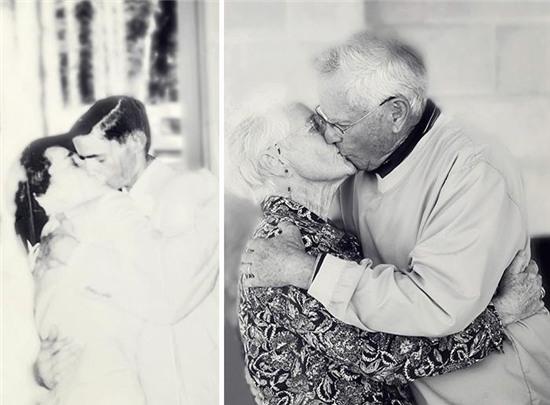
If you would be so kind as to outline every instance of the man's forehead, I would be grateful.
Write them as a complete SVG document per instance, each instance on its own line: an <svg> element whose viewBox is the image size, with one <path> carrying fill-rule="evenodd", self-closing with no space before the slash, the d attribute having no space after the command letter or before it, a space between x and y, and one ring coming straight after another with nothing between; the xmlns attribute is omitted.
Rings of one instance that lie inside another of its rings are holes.
<svg viewBox="0 0 550 405"><path fill-rule="evenodd" d="M354 111L349 105L346 92L345 81L342 74L335 74L321 80L320 86L319 97L319 102L321 109L332 122L344 121L350 118L350 115L354 113Z"/></svg>

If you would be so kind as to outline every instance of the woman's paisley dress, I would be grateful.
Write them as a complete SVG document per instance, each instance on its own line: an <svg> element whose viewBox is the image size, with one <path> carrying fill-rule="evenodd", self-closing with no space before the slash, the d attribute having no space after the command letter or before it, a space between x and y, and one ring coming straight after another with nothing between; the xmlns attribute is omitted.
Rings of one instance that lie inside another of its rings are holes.
<svg viewBox="0 0 550 405"><path fill-rule="evenodd" d="M336 320L322 305L303 290L291 286L280 288L244 288L240 283L239 317L240 333L244 348L247 380L258 403L271 405L318 404L377 404L410 405L414 404L408 383L417 379L447 373L473 365L494 351L501 350L503 339L503 327L493 307L489 307L464 331L450 336L439 338L408 337L376 332L367 332ZM300 204L281 196L273 196L266 199L262 205L264 219L256 230L255 238L271 238L279 234L278 224L287 221L299 227L307 254L314 255L326 253L348 260L359 261L363 257L357 238L336 228Z"/></svg>

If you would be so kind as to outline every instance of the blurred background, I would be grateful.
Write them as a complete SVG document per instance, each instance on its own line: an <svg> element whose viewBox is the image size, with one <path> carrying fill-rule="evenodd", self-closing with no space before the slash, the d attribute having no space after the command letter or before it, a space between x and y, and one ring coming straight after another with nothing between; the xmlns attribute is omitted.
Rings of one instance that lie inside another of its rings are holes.
<svg viewBox="0 0 550 405"><path fill-rule="evenodd" d="M217 1L97 0L3 0L0 7L2 16L0 129L2 138L2 168L4 172L24 146L35 138L67 131L81 114L96 100L111 95L132 95L145 103L151 126L153 153L164 160L179 161L190 167L207 167L217 174L218 168L218 5Z"/></svg>
<svg viewBox="0 0 550 405"><path fill-rule="evenodd" d="M286 86L291 97L314 107L317 103L316 76L310 64L317 53L360 30L368 29L393 31L417 48L425 56L430 82L430 96L447 112L456 115L465 123L505 144L522 168L525 184L531 234L535 237L533 247L538 260L549 274L550 195L550 1L508 0L471 1L467 0L301 1L225 1L225 115L229 121L266 83L281 83ZM237 267L244 242L250 233L259 214L252 203L242 197L235 176L226 170L226 242L225 275L226 279L225 392L227 405L252 403L242 372L241 347L238 335L235 315Z"/></svg>

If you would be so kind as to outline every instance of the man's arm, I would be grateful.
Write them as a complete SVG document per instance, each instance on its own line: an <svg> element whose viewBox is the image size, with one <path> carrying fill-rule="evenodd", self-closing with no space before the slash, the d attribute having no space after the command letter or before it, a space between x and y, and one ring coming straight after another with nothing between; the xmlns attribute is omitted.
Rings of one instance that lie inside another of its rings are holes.
<svg viewBox="0 0 550 405"><path fill-rule="evenodd" d="M489 307L461 332L440 338L407 337L376 332L367 332L335 320L319 302L304 295L304 291L292 288L264 289L252 291L265 307L269 309L276 323L288 330L301 336L307 343L338 363L346 364L356 372L374 380L392 384L404 384L420 378L448 373L470 366L482 360L495 350L500 350L503 338L503 327L499 316L504 312L507 323L532 314L541 308L542 303L536 295L540 293L541 279L535 262L527 263L527 255L519 253L506 270L500 287L498 309Z"/></svg>
<svg viewBox="0 0 550 405"><path fill-rule="evenodd" d="M419 231L419 241L410 254L410 267L404 270L390 264L372 265L368 258L359 263L346 261L327 255L307 291L323 304L338 319L366 330L374 330L401 335L420 336L444 336L463 330L489 304L504 270L518 250L524 247L527 240L524 218L515 202L508 196L505 182L500 173L486 163L479 163L473 167L463 168L450 175L429 215L425 228ZM305 253L288 249L282 253L285 261L277 260L275 255L270 257L271 266L277 265L281 271L270 272L284 276L291 272L287 267L289 255L293 255L294 273L293 278L303 280L313 274L313 269L304 258ZM250 245L248 249L257 250L266 247ZM253 265L253 272L262 271L261 266ZM278 280L279 285L289 284L284 280ZM250 261L258 259L252 254Z"/></svg>

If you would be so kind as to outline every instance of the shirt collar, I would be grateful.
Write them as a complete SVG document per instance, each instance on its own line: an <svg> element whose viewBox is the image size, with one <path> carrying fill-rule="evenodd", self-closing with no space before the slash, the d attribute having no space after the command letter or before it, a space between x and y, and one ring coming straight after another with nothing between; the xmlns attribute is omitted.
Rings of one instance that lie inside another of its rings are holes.
<svg viewBox="0 0 550 405"><path fill-rule="evenodd" d="M430 98L428 100L422 115L419 121L402 144L398 146L394 152L388 157L384 163L372 172L382 178L383 178L396 168L412 151L425 134L431 129L441 113L441 111Z"/></svg>

